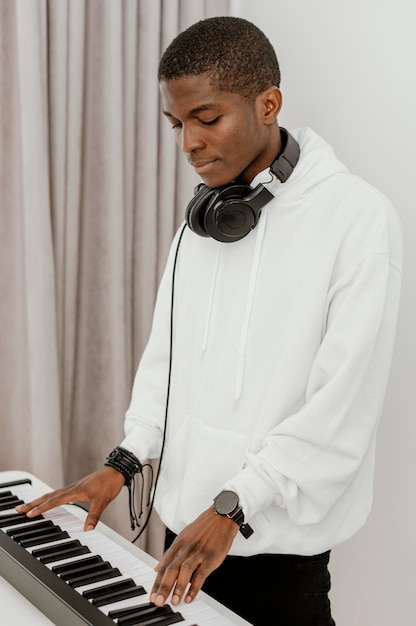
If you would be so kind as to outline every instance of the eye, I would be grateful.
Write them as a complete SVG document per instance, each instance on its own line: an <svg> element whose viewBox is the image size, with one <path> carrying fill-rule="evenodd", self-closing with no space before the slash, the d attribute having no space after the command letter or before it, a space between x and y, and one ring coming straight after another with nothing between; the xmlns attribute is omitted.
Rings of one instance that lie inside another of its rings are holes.
<svg viewBox="0 0 416 626"><path fill-rule="evenodd" d="M182 127L182 123L181 122L177 122L173 124L172 125L172 130L177 130L181 128Z"/></svg>
<svg viewBox="0 0 416 626"><path fill-rule="evenodd" d="M205 121L207 120L200 120L201 123L206 126L208 125L209 126L216 124L219 121L220 117L220 116L217 117L211 120Z"/></svg>

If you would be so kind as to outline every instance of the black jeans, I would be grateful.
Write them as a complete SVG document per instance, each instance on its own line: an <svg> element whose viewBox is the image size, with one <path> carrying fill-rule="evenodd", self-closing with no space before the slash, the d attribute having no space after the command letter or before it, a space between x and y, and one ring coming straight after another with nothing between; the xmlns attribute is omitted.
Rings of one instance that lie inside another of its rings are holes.
<svg viewBox="0 0 416 626"><path fill-rule="evenodd" d="M227 556L223 564L208 577L203 587L204 591L255 626L336 626L331 614L328 594L330 587L330 577L328 566L330 552L313 556L306 556L265 554L248 557ZM176 536L172 531L166 530L165 550L170 546Z"/></svg>

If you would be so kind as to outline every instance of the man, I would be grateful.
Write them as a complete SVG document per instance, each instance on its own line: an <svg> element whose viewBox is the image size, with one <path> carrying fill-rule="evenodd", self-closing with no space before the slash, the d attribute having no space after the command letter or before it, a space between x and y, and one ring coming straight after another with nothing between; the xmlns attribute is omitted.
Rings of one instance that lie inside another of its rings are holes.
<svg viewBox="0 0 416 626"><path fill-rule="evenodd" d="M164 113L172 126L177 142L204 183L186 210L187 226L177 232L158 294L151 335L137 373L125 424L126 438L110 456L105 467L72 485L19 508L33 515L70 500L91 500L85 528L93 528L106 506L141 467L138 461L163 455L155 505L167 528L167 549L158 566L151 598L156 604L191 602L202 588L255 625L331 626L328 562L330 549L351 537L365 523L371 504L375 434L389 371L400 290L402 247L400 223L389 202L377 191L353 175L336 158L330 146L308 128L288 133L276 123L282 102L279 66L272 46L262 32L245 20L229 17L204 20L181 33L165 51L158 69Z"/></svg>

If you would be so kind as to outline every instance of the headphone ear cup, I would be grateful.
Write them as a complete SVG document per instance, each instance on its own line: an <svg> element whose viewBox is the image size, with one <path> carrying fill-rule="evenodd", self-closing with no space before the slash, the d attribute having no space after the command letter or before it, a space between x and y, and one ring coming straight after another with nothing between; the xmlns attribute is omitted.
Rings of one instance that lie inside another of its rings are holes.
<svg viewBox="0 0 416 626"><path fill-rule="evenodd" d="M210 188L203 184L200 184L196 189L195 195L188 204L185 214L185 218L188 226L194 233L204 237L208 237L211 235L206 231L205 224L205 218L207 206L210 202L213 196L217 194L217 189Z"/></svg>
<svg viewBox="0 0 416 626"><path fill-rule="evenodd" d="M235 242L247 236L256 226L260 217L262 207L272 199L273 195L261 183L254 188L236 183L223 188L214 196L206 210L206 214L204 219L206 232L213 238L221 242Z"/></svg>
<svg viewBox="0 0 416 626"><path fill-rule="evenodd" d="M226 187L221 188L206 208L204 221L207 233L213 238L221 242L229 242L236 241L244 237L254 228L258 221L259 213L246 198L254 191L250 186L235 183Z"/></svg>
<svg viewBox="0 0 416 626"><path fill-rule="evenodd" d="M210 237L221 242L232 242L244 238L256 225L260 216L261 208L274 197L261 183L254 189L247 185L235 183L219 188L210 188L203 184L199 185L193 198L188 205L185 216L187 224L194 233L204 237Z"/></svg>

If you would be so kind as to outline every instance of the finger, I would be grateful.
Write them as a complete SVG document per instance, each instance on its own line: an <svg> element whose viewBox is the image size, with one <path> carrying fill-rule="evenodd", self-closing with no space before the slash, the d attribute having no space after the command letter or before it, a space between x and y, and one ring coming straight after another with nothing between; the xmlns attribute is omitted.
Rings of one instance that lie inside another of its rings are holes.
<svg viewBox="0 0 416 626"><path fill-rule="evenodd" d="M158 572L151 592L150 599L156 606L163 606L167 600L171 592L179 573L179 568L174 561L167 566L164 565L165 561L158 564Z"/></svg>
<svg viewBox="0 0 416 626"><path fill-rule="evenodd" d="M32 517L58 506L70 502L73 498L73 494L71 489L70 495L65 488L65 490L58 490L44 495L28 503L15 507L18 512L26 513L27 517Z"/></svg>
<svg viewBox="0 0 416 626"><path fill-rule="evenodd" d="M210 572L205 571L200 567L194 574L191 581L191 584L186 594L185 601L188 604L192 602L196 597L201 589L206 579Z"/></svg>
<svg viewBox="0 0 416 626"><path fill-rule="evenodd" d="M104 510L107 504L108 503L101 500L98 501L97 499L91 501L90 509L85 520L84 527L84 531L89 531L94 530L99 521Z"/></svg>
<svg viewBox="0 0 416 626"><path fill-rule="evenodd" d="M21 504L15 507L16 511L20 513L26 513L32 509L39 505L46 500L47 496L42 496L42 497L27 503Z"/></svg>
<svg viewBox="0 0 416 626"><path fill-rule="evenodd" d="M172 595L172 605L178 605L181 601L192 578L195 572L196 567L194 561L185 561L181 566Z"/></svg>

